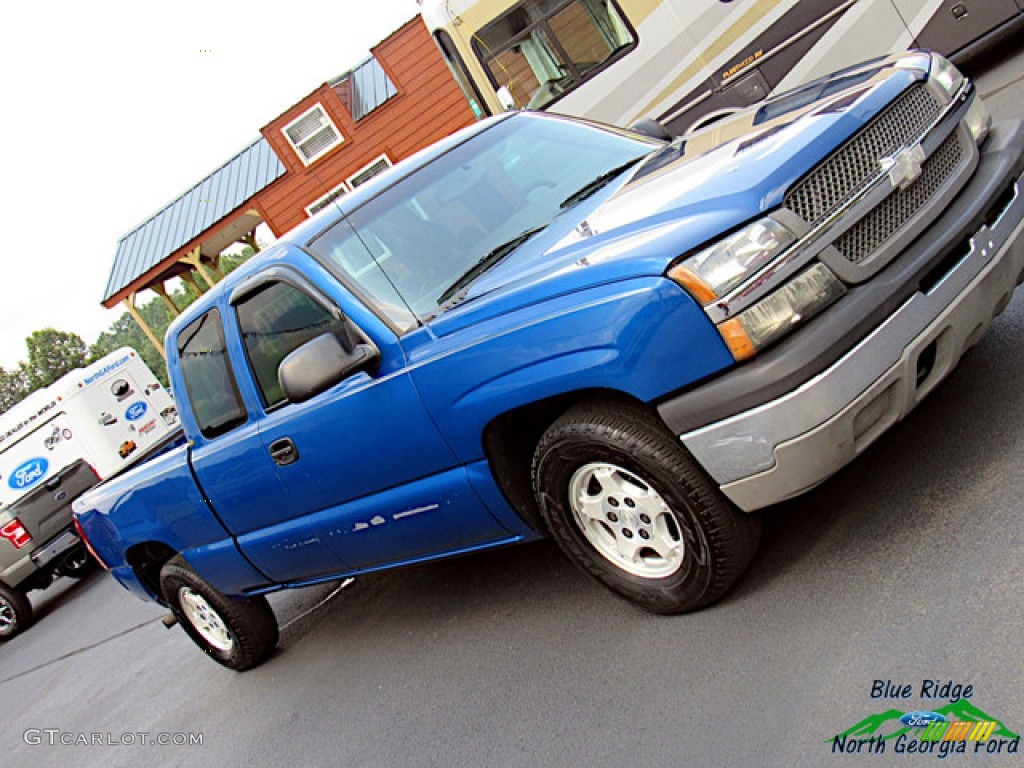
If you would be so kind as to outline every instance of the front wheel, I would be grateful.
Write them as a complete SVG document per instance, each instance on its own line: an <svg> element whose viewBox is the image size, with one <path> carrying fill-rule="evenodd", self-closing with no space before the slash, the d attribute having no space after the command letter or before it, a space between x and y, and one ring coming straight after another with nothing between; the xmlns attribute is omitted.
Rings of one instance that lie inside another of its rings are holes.
<svg viewBox="0 0 1024 768"><path fill-rule="evenodd" d="M533 469L534 487L544 519L557 543L581 569L610 589L643 608L656 613L680 613L704 607L720 599L746 569L756 550L760 534L760 518L738 512L651 412L633 403L599 402L575 406L547 430L536 448Z"/></svg>
<svg viewBox="0 0 1024 768"><path fill-rule="evenodd" d="M271 655L278 641L278 627L276 619L266 599L261 596L248 598L234 599L222 594L191 569L181 557L170 560L161 570L160 581L162 592L170 608L186 633L213 660L231 669L242 671L259 665Z"/></svg>
<svg viewBox="0 0 1024 768"><path fill-rule="evenodd" d="M29 626L32 620L32 606L24 592L0 584L0 642L9 640Z"/></svg>

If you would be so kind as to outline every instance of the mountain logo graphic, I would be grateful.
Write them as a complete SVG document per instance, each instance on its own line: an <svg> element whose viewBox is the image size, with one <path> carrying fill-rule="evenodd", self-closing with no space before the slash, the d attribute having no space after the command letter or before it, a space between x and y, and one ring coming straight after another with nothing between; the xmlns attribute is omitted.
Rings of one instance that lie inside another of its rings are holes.
<svg viewBox="0 0 1024 768"><path fill-rule="evenodd" d="M985 738L1017 739L1020 735L1013 732L996 718L992 717L966 700L961 699L934 710L907 713L894 709L870 715L844 731L837 734L837 738L849 737L853 739L868 738L876 738L882 741L892 740L906 734L912 737L922 734L920 728L927 726L934 734L940 727L944 732L948 727L955 726L958 733L966 726L957 726L957 722L994 724L991 729L985 727ZM926 722L917 723L915 715L921 717L930 716ZM907 724L913 719L915 724Z"/></svg>

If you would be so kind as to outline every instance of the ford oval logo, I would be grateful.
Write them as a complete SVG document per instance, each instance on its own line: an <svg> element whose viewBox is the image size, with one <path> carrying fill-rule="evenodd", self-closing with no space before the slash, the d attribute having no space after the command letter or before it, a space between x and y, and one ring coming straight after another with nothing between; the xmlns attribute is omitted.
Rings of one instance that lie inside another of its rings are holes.
<svg viewBox="0 0 1024 768"><path fill-rule="evenodd" d="M945 716L939 713L931 711L917 711L908 713L900 717L900 721L904 726L923 728L933 722L946 722Z"/></svg>
<svg viewBox="0 0 1024 768"><path fill-rule="evenodd" d="M18 490L23 490L30 487L42 479L46 474L48 467L48 461L44 458L40 457L31 459L23 463L14 470L8 480L8 484L11 489Z"/></svg>
<svg viewBox="0 0 1024 768"><path fill-rule="evenodd" d="M143 417L148 409L146 402L138 401L128 407L125 413L125 418L129 421L135 421Z"/></svg>

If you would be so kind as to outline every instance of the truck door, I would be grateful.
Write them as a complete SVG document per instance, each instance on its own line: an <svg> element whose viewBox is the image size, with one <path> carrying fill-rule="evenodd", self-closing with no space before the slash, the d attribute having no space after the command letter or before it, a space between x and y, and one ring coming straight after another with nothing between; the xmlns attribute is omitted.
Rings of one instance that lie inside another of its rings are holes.
<svg viewBox="0 0 1024 768"><path fill-rule="evenodd" d="M288 495L288 506L277 511L281 527L301 520L310 528L317 551L326 544L346 569L368 568L465 548L509 537L472 491L465 473L431 421L406 370L397 337L386 338L376 328L380 362L303 403L289 403L278 379L278 366L289 353L323 334L333 334L346 349L370 338L323 293L293 271L273 267L242 284L231 296L249 375L245 380L260 402L259 428L264 460L275 469Z"/></svg>
<svg viewBox="0 0 1024 768"><path fill-rule="evenodd" d="M187 395L180 414L193 443L190 455L193 472L208 502L248 558L271 579L282 583L340 571L336 555L314 535L306 522L291 514L293 502L266 451L259 432L256 414L245 407L233 368L242 352L227 348L220 312L214 308L181 330L177 338L181 374Z"/></svg>

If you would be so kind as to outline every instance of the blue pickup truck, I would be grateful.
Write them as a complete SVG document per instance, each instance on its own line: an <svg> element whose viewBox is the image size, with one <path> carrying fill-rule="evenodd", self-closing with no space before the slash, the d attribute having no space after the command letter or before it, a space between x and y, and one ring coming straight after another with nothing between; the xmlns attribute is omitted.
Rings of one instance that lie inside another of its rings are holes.
<svg viewBox="0 0 1024 768"><path fill-rule="evenodd" d="M180 446L85 494L74 505L80 529L99 560L133 593L166 605L191 638L215 660L236 670L253 667L274 651L278 627L263 593L550 536L582 570L624 598L654 613L678 613L707 606L723 596L752 560L761 530L756 510L801 494L847 464L931 391L1004 308L1024 275L1023 127L1018 120L994 124L968 80L937 54L914 52L858 66L780 96L683 138L649 135L551 115L516 113L485 120L443 141L344 197L215 286L173 324L166 339L169 370L187 439Z"/></svg>

